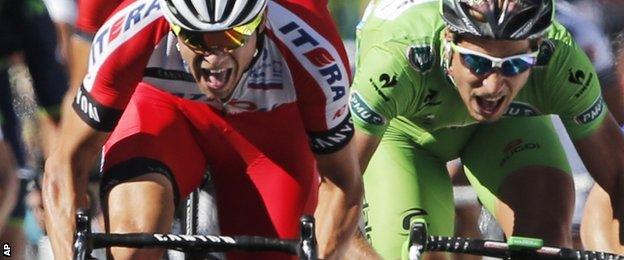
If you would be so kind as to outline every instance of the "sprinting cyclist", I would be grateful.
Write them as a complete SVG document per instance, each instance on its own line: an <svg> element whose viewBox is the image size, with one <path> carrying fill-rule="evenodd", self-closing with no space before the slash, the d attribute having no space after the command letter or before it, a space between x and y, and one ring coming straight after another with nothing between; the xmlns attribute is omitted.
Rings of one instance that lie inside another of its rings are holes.
<svg viewBox="0 0 624 260"><path fill-rule="evenodd" d="M87 171L105 139L101 188L107 231L115 233L138 232L166 232L170 229L175 205L201 183L206 168L210 168L216 189L221 233L231 235L241 234L293 238L298 235L298 220L301 215L315 213L320 257L339 259L354 231L360 209L361 179L351 139L353 131L347 101L350 81L347 58L324 1L255 1L223 0L217 1L140 0L123 2L95 35L89 60L89 71L74 101L74 112L63 118L61 144L46 162L43 190L47 229L57 260L71 257L75 209L84 205ZM109 253L117 259L158 258L164 250L112 248ZM232 253L227 258L282 259L291 257L278 253L250 254Z"/></svg>
<svg viewBox="0 0 624 260"><path fill-rule="evenodd" d="M432 235L453 235L454 216L451 184L444 165L447 161L461 156L468 177L483 204L497 219L506 235L541 237L548 245L571 246L571 225L574 202L574 188L568 164L548 114L559 115L592 176L607 192L612 200L615 219L624 221L624 155L621 150L624 140L618 126L604 105L596 74L589 60L561 25L553 21L554 3L550 0L444 0L400 1L383 0L372 2L358 36L359 53L351 98L351 107L356 127L355 138L360 164L364 168L366 235L375 250L386 259L396 259L407 252L406 241L410 222L417 218L426 219Z"/></svg>

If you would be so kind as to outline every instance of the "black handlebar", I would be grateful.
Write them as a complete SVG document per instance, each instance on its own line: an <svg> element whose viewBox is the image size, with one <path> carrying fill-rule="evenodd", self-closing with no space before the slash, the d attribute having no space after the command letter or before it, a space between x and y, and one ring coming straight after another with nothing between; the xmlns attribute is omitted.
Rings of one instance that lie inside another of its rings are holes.
<svg viewBox="0 0 624 260"><path fill-rule="evenodd" d="M182 251L209 252L220 252L234 250L257 251L276 251L288 253L299 256L301 260L317 260L317 249L314 228L314 219L310 216L303 216L300 221L301 233L300 240L294 240L271 238L255 236L227 236L205 235L159 234L132 233L126 234L107 234L99 233L91 234L89 218L85 210L78 210L76 220L76 233L74 247L74 260L91 259L91 253L93 249L116 246L137 248L154 247L172 249Z"/></svg>
<svg viewBox="0 0 624 260"><path fill-rule="evenodd" d="M426 224L421 222L414 222L411 226L409 241L410 245L410 259L420 259L421 254L426 251L441 251L455 253L461 253L492 257L504 259L512 259L516 258L527 259L554 259L577 260L624 260L624 256L602 252L570 249L570 248L544 246L534 247L512 247L507 242L456 237L432 236L427 236Z"/></svg>

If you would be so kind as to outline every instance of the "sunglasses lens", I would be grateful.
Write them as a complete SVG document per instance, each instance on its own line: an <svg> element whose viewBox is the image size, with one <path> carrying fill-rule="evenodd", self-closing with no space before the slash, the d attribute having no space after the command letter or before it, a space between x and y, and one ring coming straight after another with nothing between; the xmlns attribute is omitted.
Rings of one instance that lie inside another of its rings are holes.
<svg viewBox="0 0 624 260"><path fill-rule="evenodd" d="M461 54L461 56L464 62L471 71L478 75L483 75L491 71L492 69L492 64L490 60L486 58L470 54Z"/></svg>
<svg viewBox="0 0 624 260"><path fill-rule="evenodd" d="M262 15L259 15L249 23L226 30L214 32L201 32L189 31L172 24L171 26L174 33L183 40L184 44L199 52L206 52L215 49L219 49L228 51L232 51L243 46L262 22Z"/></svg>
<svg viewBox="0 0 624 260"><path fill-rule="evenodd" d="M506 76L514 76L519 74L527 70L532 67L533 63L532 61L523 59L524 58L515 58L517 59L513 59L503 62L501 70L502 74Z"/></svg>
<svg viewBox="0 0 624 260"><path fill-rule="evenodd" d="M181 30L179 35L186 44L190 47L199 51L207 51L210 49L224 49L230 51L238 48L244 45L249 36L242 34L232 30L223 31L219 32L193 32Z"/></svg>
<svg viewBox="0 0 624 260"><path fill-rule="evenodd" d="M188 31L183 30L179 32L178 36L183 40L184 44L185 44L194 49L203 49L205 48L203 43L202 40L201 34L196 33Z"/></svg>

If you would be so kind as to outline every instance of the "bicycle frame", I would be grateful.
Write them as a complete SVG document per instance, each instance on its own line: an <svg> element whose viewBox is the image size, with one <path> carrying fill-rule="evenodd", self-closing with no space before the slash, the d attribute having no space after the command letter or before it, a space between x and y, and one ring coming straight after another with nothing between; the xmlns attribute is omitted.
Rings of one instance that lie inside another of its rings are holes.
<svg viewBox="0 0 624 260"><path fill-rule="evenodd" d="M182 251L203 252L218 252L235 250L258 251L278 251L297 255L300 259L311 260L317 260L317 249L313 216L303 216L300 221L301 225L301 236L299 240L280 239L254 236L222 236L200 235L158 234L133 233L125 234L113 234L91 233L90 220L85 209L77 210L76 223L76 233L74 245L74 260L92 259L91 254L92 249L117 246L137 248L152 247L164 248Z"/></svg>
<svg viewBox="0 0 624 260"><path fill-rule="evenodd" d="M624 256L603 252L579 250L561 247L543 246L542 239L515 237L511 237L508 242L455 237L431 236L427 235L426 223L417 221L412 223L410 230L408 256L409 260L419 260L424 252L429 251L439 251L455 253L460 253L493 257L504 259L511 259L517 257L525 259L554 259L577 260L624 260Z"/></svg>

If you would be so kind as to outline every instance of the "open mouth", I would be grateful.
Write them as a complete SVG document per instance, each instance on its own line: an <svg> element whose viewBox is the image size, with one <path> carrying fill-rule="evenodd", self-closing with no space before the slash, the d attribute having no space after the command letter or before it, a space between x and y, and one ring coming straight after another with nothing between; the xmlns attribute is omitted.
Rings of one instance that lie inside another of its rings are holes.
<svg viewBox="0 0 624 260"><path fill-rule="evenodd" d="M479 108L479 112L485 116L491 116L496 114L500 109L505 99L505 96L495 97L484 97L476 96L476 102Z"/></svg>
<svg viewBox="0 0 624 260"><path fill-rule="evenodd" d="M233 69L232 68L224 69L207 69L201 68L202 78L207 84L208 87L212 89L219 90L225 87L231 78L232 73Z"/></svg>

